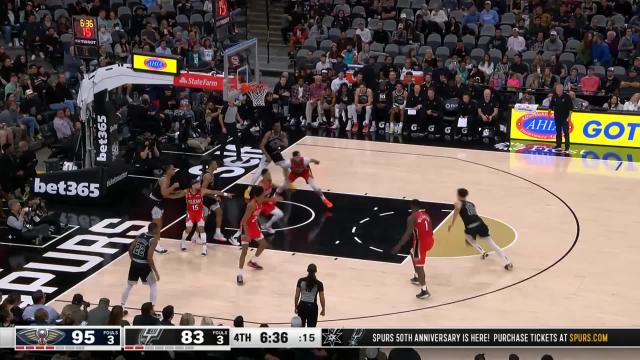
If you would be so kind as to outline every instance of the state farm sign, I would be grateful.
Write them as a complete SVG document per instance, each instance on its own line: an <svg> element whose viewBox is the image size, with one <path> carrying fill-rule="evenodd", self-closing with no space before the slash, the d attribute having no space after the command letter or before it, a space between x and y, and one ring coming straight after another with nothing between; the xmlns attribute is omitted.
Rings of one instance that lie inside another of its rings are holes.
<svg viewBox="0 0 640 360"><path fill-rule="evenodd" d="M224 76L216 74L192 73L182 73L174 78L173 84L177 87L196 88L213 91L222 91L223 89ZM231 76L228 79L230 87L235 89L236 85L235 77Z"/></svg>

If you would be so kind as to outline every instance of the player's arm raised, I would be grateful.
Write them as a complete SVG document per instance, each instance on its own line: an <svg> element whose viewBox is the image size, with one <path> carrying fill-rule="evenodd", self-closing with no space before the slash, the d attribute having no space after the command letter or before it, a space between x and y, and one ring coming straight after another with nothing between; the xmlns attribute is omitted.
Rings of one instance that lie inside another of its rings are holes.
<svg viewBox="0 0 640 360"><path fill-rule="evenodd" d="M156 247L158 243L159 234L161 230L159 229L156 231L158 232L158 236L153 238L150 243L149 248L150 246L150 251L148 251L147 260L148 264L154 273L156 277L156 281L160 281L160 277L154 262L153 257L155 250Z"/></svg>
<svg viewBox="0 0 640 360"><path fill-rule="evenodd" d="M168 182L169 180L165 178L161 178L163 179L160 179L160 189L161 193L164 198L172 198L170 199L184 197L184 191L176 189L179 187L179 183L174 183L173 185L169 186Z"/></svg>
<svg viewBox="0 0 640 360"><path fill-rule="evenodd" d="M452 216L452 220L448 227L448 231L450 232L456 221L460 211L461 207L461 203L458 201L456 201L454 205L454 211Z"/></svg>
<svg viewBox="0 0 640 360"><path fill-rule="evenodd" d="M397 254L402 246L408 241L413 233L413 230L415 222L416 221L414 216L410 215L407 219L407 223L405 231L402 236L398 243L396 245L392 250L392 254Z"/></svg>
<svg viewBox="0 0 640 360"><path fill-rule="evenodd" d="M227 193L222 191L206 189L203 189L202 192L203 196L213 196L228 197L232 197L233 195L234 194Z"/></svg>
<svg viewBox="0 0 640 360"><path fill-rule="evenodd" d="M271 134L271 131L267 131L269 132L266 132L262 139L260 143L260 148L267 159L269 161L273 161L266 150L266 145Z"/></svg>

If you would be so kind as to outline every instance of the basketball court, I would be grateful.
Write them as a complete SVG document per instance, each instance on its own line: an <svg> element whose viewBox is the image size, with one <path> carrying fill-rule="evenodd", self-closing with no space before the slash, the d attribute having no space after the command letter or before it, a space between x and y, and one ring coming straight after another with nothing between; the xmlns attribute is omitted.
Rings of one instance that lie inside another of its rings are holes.
<svg viewBox="0 0 640 360"><path fill-rule="evenodd" d="M322 163L312 168L316 179L334 205L332 211L326 211L319 200L302 181L281 206L286 215L275 236L269 238L272 247L261 256L262 271L245 268L245 286L239 287L234 283L240 249L226 244L210 244L209 256L201 257L198 246L181 253L178 239L184 227L183 208L170 212L172 218L164 222L162 243L170 253L155 258L161 276L157 310L170 303L179 312L212 317L216 323L226 323L241 314L249 324L287 325L293 313L293 297L297 278L304 276L308 263L318 264L318 278L324 282L328 310L318 326L472 327L567 326L639 326L636 314L640 301L634 286L640 261L640 246L635 229L640 228L635 209L640 202L637 190L638 171L633 164L610 166L607 161L409 145L307 136L287 148L285 158L295 150ZM421 199L434 221L436 244L427 261L426 272L431 298L424 300L414 298L419 289L408 281L413 272L410 259L388 253L403 232L411 198ZM483 260L465 244L460 220L449 234L447 228L457 187L466 187L497 241L514 263L514 271L505 271L495 255ZM125 285L129 261L122 244L118 250L102 253L111 260L85 280L58 296L54 303L60 308L77 292L93 303L106 296L116 304ZM225 236L232 235L242 214L243 200L234 199L225 205ZM105 230L109 219L101 219L102 233L126 232L133 236L147 222L113 219L111 227L119 230ZM135 315L139 305L148 300L148 288L140 285L133 289L127 305ZM253 173L248 172L225 189L240 195ZM282 183L281 170L271 166L275 184ZM132 239L121 239L123 245Z"/></svg>

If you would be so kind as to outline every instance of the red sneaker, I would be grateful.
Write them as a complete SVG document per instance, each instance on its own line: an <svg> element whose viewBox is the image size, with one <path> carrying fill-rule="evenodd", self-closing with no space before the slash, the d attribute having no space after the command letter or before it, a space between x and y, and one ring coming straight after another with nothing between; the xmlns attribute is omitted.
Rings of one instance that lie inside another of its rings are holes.
<svg viewBox="0 0 640 360"><path fill-rule="evenodd" d="M351 132L357 132L359 127L359 125L357 121L354 121L354 123L351 130L353 131Z"/></svg>
<svg viewBox="0 0 640 360"><path fill-rule="evenodd" d="M367 122L365 125L364 123L363 129L363 133L368 133L369 131L369 125Z"/></svg>
<svg viewBox="0 0 640 360"><path fill-rule="evenodd" d="M249 266L257 270L262 270L263 268L262 266L257 263L253 261L249 261L248 263L248 267Z"/></svg>
<svg viewBox="0 0 640 360"><path fill-rule="evenodd" d="M323 204L328 208L332 208L333 206L333 205L327 198L323 198L325 199L322 199Z"/></svg>

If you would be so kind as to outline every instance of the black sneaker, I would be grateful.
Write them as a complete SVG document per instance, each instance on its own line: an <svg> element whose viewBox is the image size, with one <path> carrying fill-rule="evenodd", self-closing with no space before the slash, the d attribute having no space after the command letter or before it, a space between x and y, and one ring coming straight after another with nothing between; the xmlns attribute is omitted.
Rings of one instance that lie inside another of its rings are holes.
<svg viewBox="0 0 640 360"><path fill-rule="evenodd" d="M241 275L237 275L237 285L241 286L244 285L243 276Z"/></svg>
<svg viewBox="0 0 640 360"><path fill-rule="evenodd" d="M509 263L504 266L505 270L511 271L512 269L513 271L513 264L511 263Z"/></svg>
<svg viewBox="0 0 640 360"><path fill-rule="evenodd" d="M421 299L425 299L431 296L429 292L425 290L421 290L417 295L416 293L416 298Z"/></svg>
<svg viewBox="0 0 640 360"><path fill-rule="evenodd" d="M415 285L420 285L420 283L418 277L414 276L414 277L410 279L410 282Z"/></svg>

